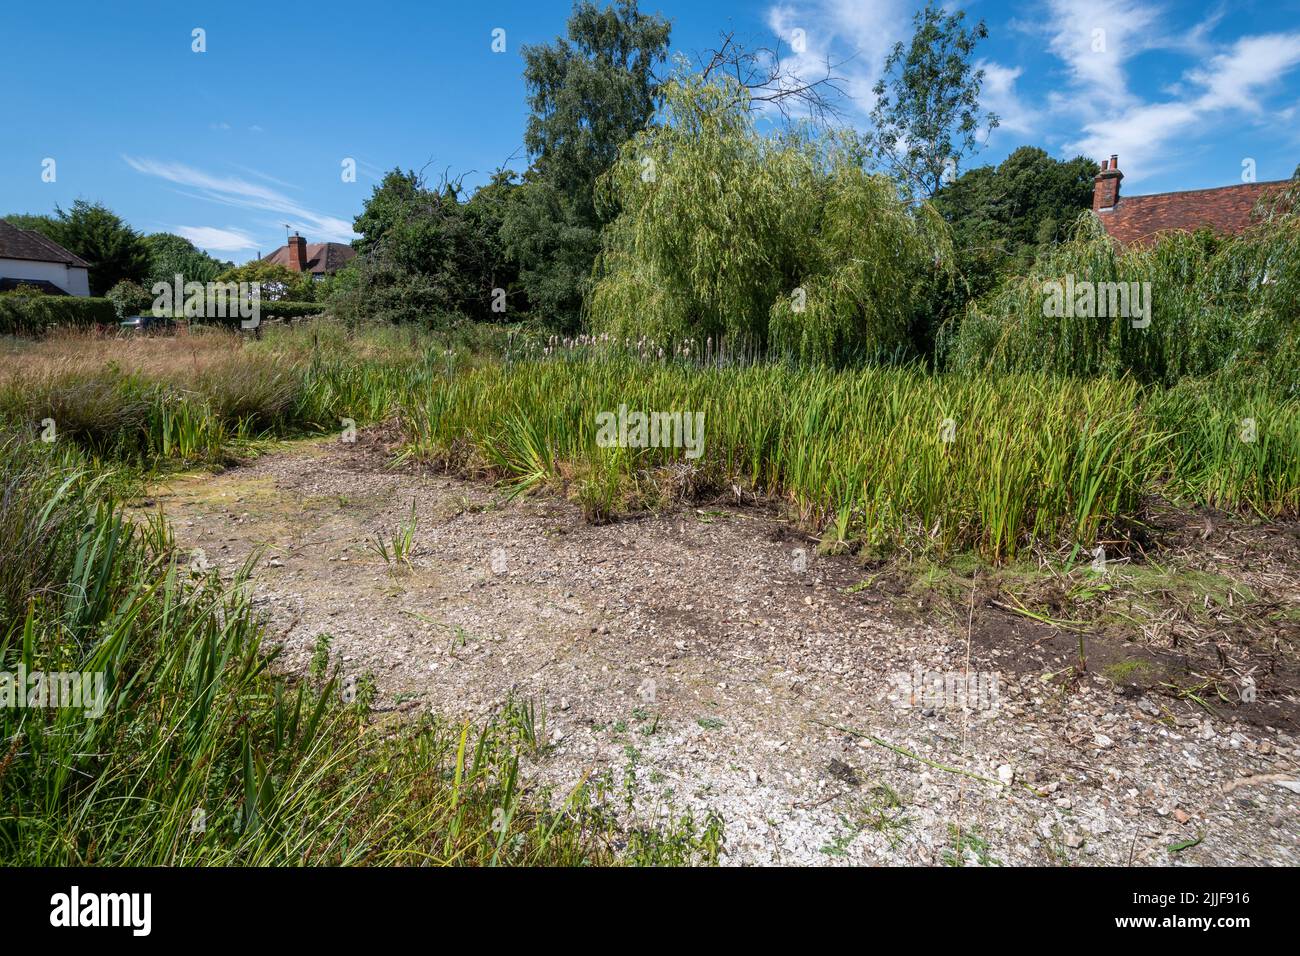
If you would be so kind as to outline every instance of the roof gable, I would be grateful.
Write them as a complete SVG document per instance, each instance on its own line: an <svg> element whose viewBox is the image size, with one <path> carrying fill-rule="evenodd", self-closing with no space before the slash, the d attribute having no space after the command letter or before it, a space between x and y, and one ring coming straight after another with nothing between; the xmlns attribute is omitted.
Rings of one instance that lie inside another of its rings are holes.
<svg viewBox="0 0 1300 956"><path fill-rule="evenodd" d="M47 262L55 262L78 268L90 268L90 264L41 234L32 230L23 230L0 218L0 258L5 258Z"/></svg>
<svg viewBox="0 0 1300 956"><path fill-rule="evenodd" d="M332 273L343 267L346 263L356 256L356 251L349 245L343 243L326 242L306 244L306 271L312 273ZM287 243L259 261L290 267L289 248Z"/></svg>

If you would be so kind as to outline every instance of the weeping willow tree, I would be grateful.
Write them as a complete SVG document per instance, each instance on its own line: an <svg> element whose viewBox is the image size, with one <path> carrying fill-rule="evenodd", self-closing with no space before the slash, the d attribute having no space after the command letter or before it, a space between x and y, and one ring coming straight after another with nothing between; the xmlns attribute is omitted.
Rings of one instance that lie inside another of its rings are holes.
<svg viewBox="0 0 1300 956"><path fill-rule="evenodd" d="M599 200L619 212L606 229L586 316L593 332L665 342L730 338L765 351L812 361L841 362L855 357L897 354L906 348L908 325L935 281L950 281L953 256L947 226L927 205L907 206L889 179L864 173L860 146L848 133L817 135L804 127L767 136L757 132L746 89L682 74L667 86L660 120L626 143L599 187Z"/></svg>
<svg viewBox="0 0 1300 956"><path fill-rule="evenodd" d="M1223 374L1262 380L1277 393L1300 394L1300 188L1292 185L1261 205L1250 228L1236 238L1221 238L1207 232L1166 234L1149 246L1119 246L1109 238L1092 213L1082 215L1070 239L1042 254L1027 275L1009 279L986 298L970 306L959 327L945 330L941 347L949 366L962 369L986 368L1001 371L1045 370L1075 375L1131 375L1142 381L1172 384L1183 378ZM1150 315L1137 320L1131 315L1060 315L1045 307L1055 287L1068 281L1076 289L1108 283L1150 283Z"/></svg>

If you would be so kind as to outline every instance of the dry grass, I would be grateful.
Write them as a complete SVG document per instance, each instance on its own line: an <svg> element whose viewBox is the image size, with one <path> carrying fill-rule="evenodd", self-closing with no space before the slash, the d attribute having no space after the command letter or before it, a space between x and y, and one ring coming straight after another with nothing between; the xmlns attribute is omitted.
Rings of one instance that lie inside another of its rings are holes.
<svg viewBox="0 0 1300 956"><path fill-rule="evenodd" d="M138 374L152 380L178 381L215 369L228 366L241 355L247 339L236 331L205 327L179 330L174 334L154 336L150 335L105 333L94 330L58 329L39 339L7 338L0 340L0 382L19 381L47 381L53 379L96 376L109 366L127 374Z"/></svg>

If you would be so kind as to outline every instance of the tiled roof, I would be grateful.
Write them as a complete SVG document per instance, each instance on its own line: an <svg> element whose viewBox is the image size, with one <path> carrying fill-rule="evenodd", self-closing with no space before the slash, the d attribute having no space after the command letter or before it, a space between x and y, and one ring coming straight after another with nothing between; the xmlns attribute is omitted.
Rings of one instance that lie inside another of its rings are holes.
<svg viewBox="0 0 1300 956"><path fill-rule="evenodd" d="M6 258L48 262L56 262L83 268L90 268L90 264L39 233L31 230L20 229L0 218L0 258Z"/></svg>
<svg viewBox="0 0 1300 956"><path fill-rule="evenodd" d="M1217 232L1232 235L1240 233L1250 224L1251 214L1260 198L1270 191L1286 184L1282 182L1251 183L1208 189L1139 196L1121 196L1113 209L1101 210L1097 213L1109 235L1125 244L1149 242L1159 233L1169 231L1193 231L1206 226Z"/></svg>
<svg viewBox="0 0 1300 956"><path fill-rule="evenodd" d="M306 249L307 262L305 271L313 273L332 273L338 270L356 255L355 250L349 245L342 243L327 242L307 244ZM289 248L287 244L260 260L290 267Z"/></svg>

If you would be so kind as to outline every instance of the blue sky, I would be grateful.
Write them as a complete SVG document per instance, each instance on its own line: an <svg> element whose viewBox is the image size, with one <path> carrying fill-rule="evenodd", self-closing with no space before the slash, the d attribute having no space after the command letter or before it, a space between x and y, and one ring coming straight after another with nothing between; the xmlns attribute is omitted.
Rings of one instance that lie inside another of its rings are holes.
<svg viewBox="0 0 1300 956"><path fill-rule="evenodd" d="M220 257L242 262L283 243L286 223L312 240L349 240L351 223L382 171L396 165L462 174L475 185L516 151L519 170L526 108L518 47L562 34L569 2L433 2L410 0L286 3L75 0L54 5L9 3L4 15L6 39L0 74L7 106L0 130L0 213L47 213L78 198L103 201L141 231L178 231ZM1215 3L1144 0L972 0L964 9L987 21L991 36L978 53L986 70L985 102L1003 118L974 164L997 161L1022 144L1039 145L1058 157L1119 155L1130 195L1240 183L1248 159L1260 181L1288 177L1300 162L1300 0ZM759 43L783 38L791 67L810 69L831 55L851 95L845 118L865 128L873 84L892 42L906 38L917 3L906 0L787 0L773 3L720 0L642 0L642 10L656 10L674 21L673 50L691 54L709 46L724 27ZM506 53L492 53L492 30L505 29ZM192 52L194 28L206 31L206 53ZM341 163L356 159L356 182L343 182ZM53 183L41 178L45 159L55 160ZM796 30L803 30L802 53L790 48Z"/></svg>

